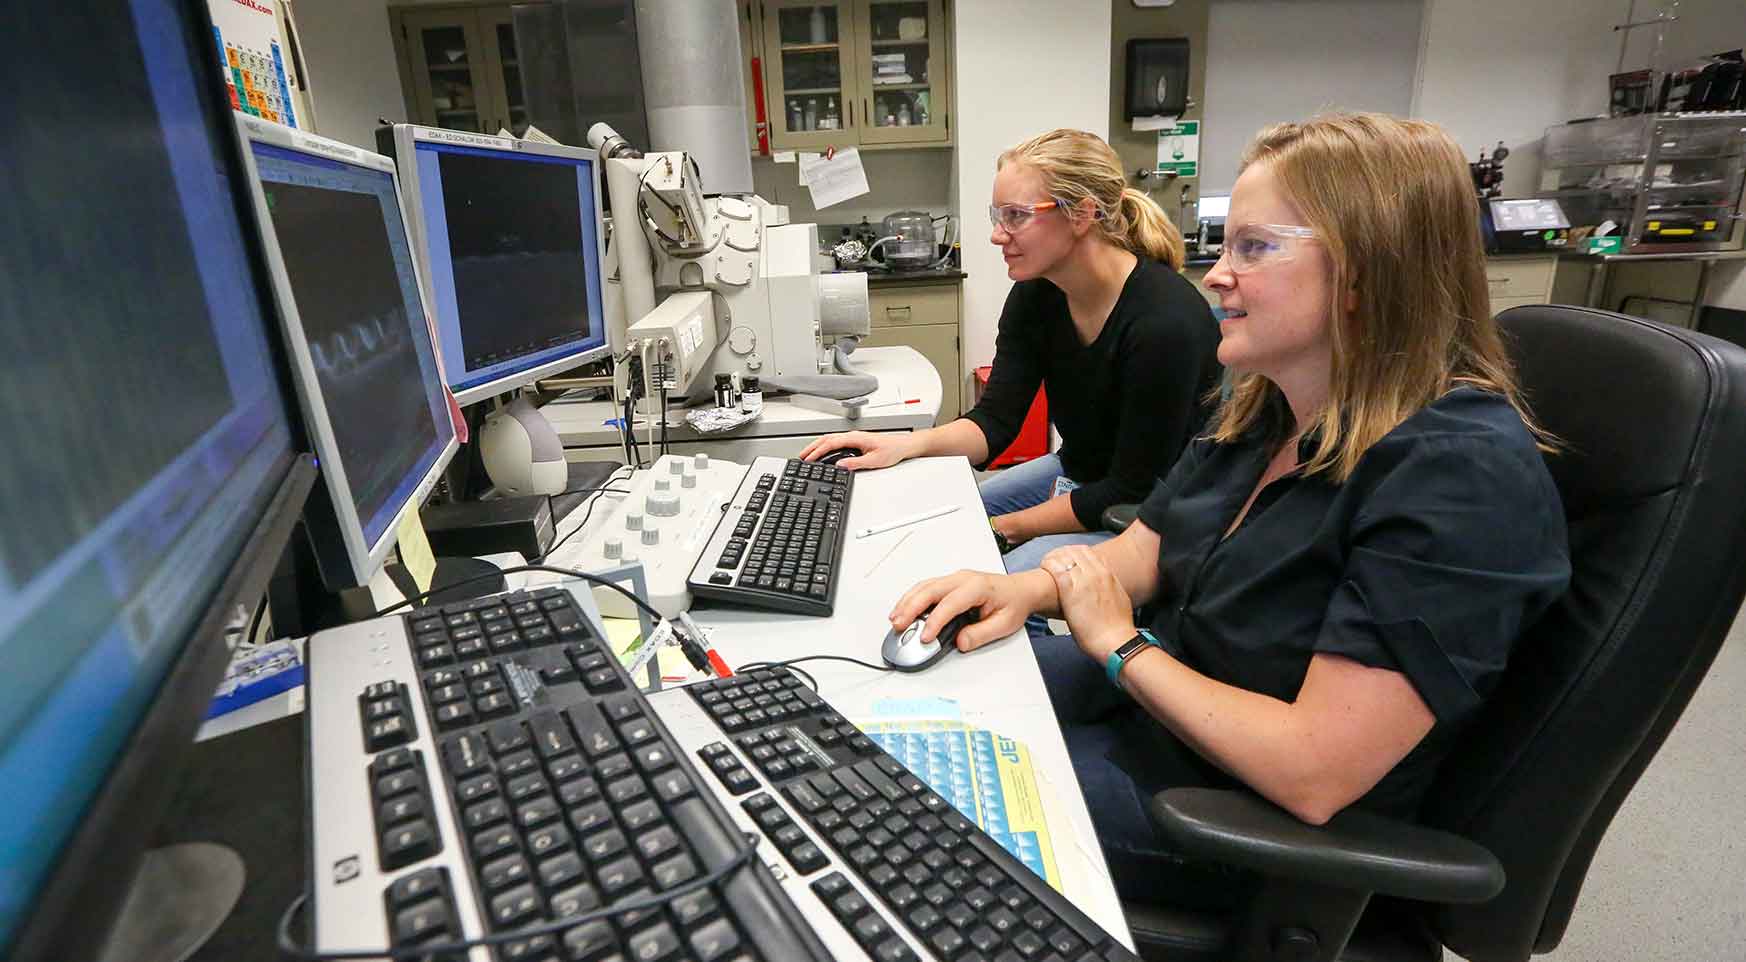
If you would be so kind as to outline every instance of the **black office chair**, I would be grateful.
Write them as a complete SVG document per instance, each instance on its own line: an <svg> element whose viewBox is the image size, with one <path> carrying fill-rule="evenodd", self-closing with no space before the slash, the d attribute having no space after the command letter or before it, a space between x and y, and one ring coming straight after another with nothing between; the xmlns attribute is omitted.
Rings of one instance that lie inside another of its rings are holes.
<svg viewBox="0 0 1746 962"><path fill-rule="evenodd" d="M1130 925L1146 959L1435 962L1442 946L1479 962L1518 962L1558 946L1594 853L1615 813L1674 725L1711 663L1746 594L1746 350L1707 336L1628 316L1579 307L1531 306L1500 315L1533 411L1567 448L1548 460L1568 518L1573 576L1569 593L1517 642L1508 672L1484 711L1442 767L1416 826L1357 812L1344 812L1322 827L1307 826L1252 794L1198 789L1169 789L1152 800L1153 819L1185 854L1247 867L1264 877L1258 895L1231 919L1127 904Z"/></svg>

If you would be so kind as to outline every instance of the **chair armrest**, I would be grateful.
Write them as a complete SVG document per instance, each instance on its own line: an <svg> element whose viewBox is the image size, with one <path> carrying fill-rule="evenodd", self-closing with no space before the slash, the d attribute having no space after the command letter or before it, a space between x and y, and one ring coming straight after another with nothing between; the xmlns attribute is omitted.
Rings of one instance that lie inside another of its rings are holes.
<svg viewBox="0 0 1746 962"><path fill-rule="evenodd" d="M1485 902L1503 890L1505 871L1492 852L1460 836L1361 811L1345 810L1322 826L1311 826L1250 792L1199 788L1168 789L1153 797L1148 808L1154 822L1183 855L1244 867L1265 875L1442 904Z"/></svg>
<svg viewBox="0 0 1746 962"><path fill-rule="evenodd" d="M1120 534L1136 520L1139 507L1138 503L1115 504L1105 509L1101 515L1101 521L1104 529L1112 533Z"/></svg>

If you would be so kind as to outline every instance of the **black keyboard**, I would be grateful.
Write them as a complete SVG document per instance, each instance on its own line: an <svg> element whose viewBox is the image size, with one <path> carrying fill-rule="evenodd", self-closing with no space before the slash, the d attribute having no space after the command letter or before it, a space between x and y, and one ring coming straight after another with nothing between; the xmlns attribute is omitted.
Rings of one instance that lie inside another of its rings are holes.
<svg viewBox="0 0 1746 962"><path fill-rule="evenodd" d="M309 641L310 824L317 947L327 950L418 947L513 930L663 893L727 864L749 843L566 591L555 587L415 611L318 634ZM450 957L521 962L689 959L710 962L830 958L829 953L767 867L755 860L717 885L673 898L660 908L625 914Z"/></svg>
<svg viewBox="0 0 1746 962"><path fill-rule="evenodd" d="M835 466L761 456L752 463L688 577L688 588L698 597L775 610L827 616L832 613L846 529L845 522L853 480L852 472Z"/></svg>
<svg viewBox="0 0 1746 962"><path fill-rule="evenodd" d="M1136 958L1070 902L834 710L787 669L766 669L686 687L685 691L722 736L698 747L695 726L684 726L680 737L781 853L788 865L868 955L883 962L905 962L918 957L890 926L892 918L933 957L959 962L1019 962L1023 960L1130 960ZM677 726L679 717L664 704L674 693L654 703ZM874 898L887 910L875 912Z"/></svg>

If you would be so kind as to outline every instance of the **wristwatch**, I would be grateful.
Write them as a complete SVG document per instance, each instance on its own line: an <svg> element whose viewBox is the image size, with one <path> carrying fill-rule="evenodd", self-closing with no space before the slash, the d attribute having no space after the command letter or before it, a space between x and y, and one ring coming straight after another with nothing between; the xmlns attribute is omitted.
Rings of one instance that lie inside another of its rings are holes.
<svg viewBox="0 0 1746 962"><path fill-rule="evenodd" d="M1106 674L1111 684L1125 692L1127 690L1120 679L1121 672L1127 661L1149 646L1162 649L1162 645L1148 629L1139 629L1134 636L1111 653L1106 660Z"/></svg>

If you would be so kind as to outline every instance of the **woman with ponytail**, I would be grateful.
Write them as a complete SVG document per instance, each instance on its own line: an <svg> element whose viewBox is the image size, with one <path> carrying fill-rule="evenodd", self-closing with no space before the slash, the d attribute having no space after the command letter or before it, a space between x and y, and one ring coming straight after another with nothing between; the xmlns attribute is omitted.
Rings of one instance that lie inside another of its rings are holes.
<svg viewBox="0 0 1746 962"><path fill-rule="evenodd" d="M1059 128L1001 153L990 206L991 242L1001 247L1012 286L1000 318L992 374L982 400L966 416L945 425L911 434L852 432L819 437L801 455L810 460L847 446L864 452L838 463L850 470L885 467L919 455L962 455L982 467L1015 440L1039 387L1046 387L1051 422L1063 440L1059 451L1008 469L982 483L982 497L1011 573L1031 569L1051 550L1069 544L1093 544L1110 537L1101 530L1101 514L1111 504L1139 502L1170 467L1210 412L1201 405L1219 379L1217 323L1197 289L1180 274L1185 252L1181 234L1162 209L1145 194L1127 186L1119 157L1101 138L1083 131Z"/></svg>

